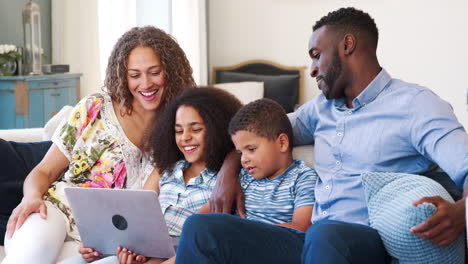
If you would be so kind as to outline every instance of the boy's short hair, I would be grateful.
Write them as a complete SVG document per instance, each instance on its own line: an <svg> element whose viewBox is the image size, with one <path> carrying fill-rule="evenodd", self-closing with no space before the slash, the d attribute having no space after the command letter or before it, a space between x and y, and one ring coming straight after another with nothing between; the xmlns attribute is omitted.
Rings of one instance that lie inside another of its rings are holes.
<svg viewBox="0 0 468 264"><path fill-rule="evenodd" d="M237 131L249 131L261 137L267 138L274 141L281 133L285 133L289 139L289 148L292 152L293 136L292 127L290 121L281 105L271 99L263 98L264 99L259 99L248 104L243 107L234 115L229 124L229 133L232 137Z"/></svg>

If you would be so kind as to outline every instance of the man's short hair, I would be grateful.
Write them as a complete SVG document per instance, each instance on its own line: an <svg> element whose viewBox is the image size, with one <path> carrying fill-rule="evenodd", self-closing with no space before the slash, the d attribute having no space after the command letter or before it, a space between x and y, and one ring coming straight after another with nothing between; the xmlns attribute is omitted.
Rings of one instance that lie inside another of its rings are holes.
<svg viewBox="0 0 468 264"><path fill-rule="evenodd" d="M264 98L251 102L243 107L234 115L229 124L229 133L231 136L240 131L248 131L257 135L274 141L281 133L285 133L289 139L289 148L292 152L293 136L292 127L290 121L281 105L270 99Z"/></svg>
<svg viewBox="0 0 468 264"><path fill-rule="evenodd" d="M370 43L375 48L377 48L379 33L376 24L374 20L369 14L357 9L351 7L346 8L341 8L335 11L329 13L325 16L318 20L313 27L313 31L314 31L324 26L329 26L333 27L343 34L350 33L358 34L361 33L365 33L369 37Z"/></svg>

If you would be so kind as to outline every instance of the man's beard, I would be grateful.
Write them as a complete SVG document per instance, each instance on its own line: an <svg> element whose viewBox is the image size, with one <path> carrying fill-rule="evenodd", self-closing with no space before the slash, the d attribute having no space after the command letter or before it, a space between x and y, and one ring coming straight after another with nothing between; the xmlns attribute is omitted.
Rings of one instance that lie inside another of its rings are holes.
<svg viewBox="0 0 468 264"><path fill-rule="evenodd" d="M342 65L338 52L338 50L335 50L331 63L326 74L324 75L323 80L327 88L326 91L327 89L326 95L324 92L325 98L330 99L331 98L332 90L333 89L336 82L341 73L342 69Z"/></svg>

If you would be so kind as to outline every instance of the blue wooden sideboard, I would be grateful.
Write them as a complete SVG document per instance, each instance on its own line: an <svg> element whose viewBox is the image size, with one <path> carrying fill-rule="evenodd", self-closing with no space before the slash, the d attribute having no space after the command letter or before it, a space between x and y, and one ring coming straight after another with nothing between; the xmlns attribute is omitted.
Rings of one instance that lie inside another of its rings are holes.
<svg viewBox="0 0 468 264"><path fill-rule="evenodd" d="M6 77L0 76L0 129L24 128L43 127L46 122L65 105L75 105L80 98L79 92L80 90L80 78L82 74L54 74L50 75L26 76L14 76Z"/></svg>

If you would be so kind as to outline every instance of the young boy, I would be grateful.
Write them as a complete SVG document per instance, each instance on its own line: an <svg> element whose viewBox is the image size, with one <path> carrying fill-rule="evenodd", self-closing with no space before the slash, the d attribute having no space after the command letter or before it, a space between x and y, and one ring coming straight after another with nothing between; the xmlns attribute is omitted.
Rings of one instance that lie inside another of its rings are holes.
<svg viewBox="0 0 468 264"><path fill-rule="evenodd" d="M263 222L284 226L305 232L311 224L311 217L315 201L314 188L318 177L315 171L306 166L304 162L292 159L292 148L293 136L291 124L283 108L273 100L267 99L260 99L246 105L238 111L229 123L229 133L237 151L241 154L242 169L239 178L245 197L246 218Z"/></svg>

